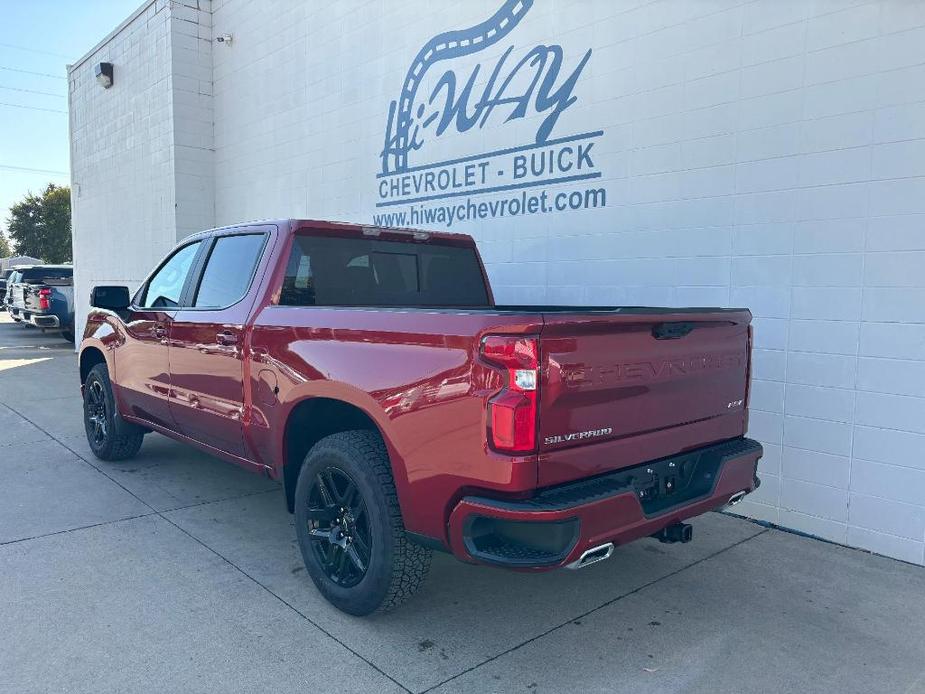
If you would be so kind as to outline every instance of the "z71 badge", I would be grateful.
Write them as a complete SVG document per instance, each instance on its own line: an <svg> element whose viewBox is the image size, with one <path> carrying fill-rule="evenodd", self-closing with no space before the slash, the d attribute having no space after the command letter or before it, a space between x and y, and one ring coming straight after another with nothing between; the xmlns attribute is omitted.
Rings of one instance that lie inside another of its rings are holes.
<svg viewBox="0 0 925 694"><path fill-rule="evenodd" d="M550 445L582 440L610 435L613 431L611 427L604 428L545 437L544 442L545 445Z"/></svg>

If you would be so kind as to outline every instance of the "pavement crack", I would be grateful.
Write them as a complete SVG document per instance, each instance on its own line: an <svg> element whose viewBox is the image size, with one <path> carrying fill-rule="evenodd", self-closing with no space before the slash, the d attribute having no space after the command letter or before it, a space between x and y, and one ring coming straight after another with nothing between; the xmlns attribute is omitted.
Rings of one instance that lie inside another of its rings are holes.
<svg viewBox="0 0 925 694"><path fill-rule="evenodd" d="M0 541L0 547L46 538L99 527L111 525L127 521L159 515L157 512L141 514L75 527L12 540Z"/></svg>
<svg viewBox="0 0 925 694"><path fill-rule="evenodd" d="M620 595L550 628L520 643L490 657L446 679L423 690L418 694L425 694L480 668L506 655L516 651L542 638L592 614L640 592L660 582L670 578L767 533L770 529L766 528L761 531L690 563L658 578L654 579Z"/></svg>

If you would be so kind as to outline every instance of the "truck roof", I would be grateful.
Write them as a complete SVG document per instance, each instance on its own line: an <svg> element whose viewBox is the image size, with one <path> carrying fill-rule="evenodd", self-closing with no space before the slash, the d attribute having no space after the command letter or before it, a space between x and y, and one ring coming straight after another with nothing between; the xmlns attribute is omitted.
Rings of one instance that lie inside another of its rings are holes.
<svg viewBox="0 0 925 694"><path fill-rule="evenodd" d="M448 242L452 244L474 245L474 239L468 234L407 228L382 227L370 224L301 218L297 219L269 219L257 220L224 226L200 232L206 234L217 231L234 229L252 225L271 224L283 228L288 228L292 232L302 229L309 229L313 231L332 232L341 236L346 235L359 237L384 235L388 236L395 235L404 236L409 234L416 235L426 234L427 239L433 238Z"/></svg>

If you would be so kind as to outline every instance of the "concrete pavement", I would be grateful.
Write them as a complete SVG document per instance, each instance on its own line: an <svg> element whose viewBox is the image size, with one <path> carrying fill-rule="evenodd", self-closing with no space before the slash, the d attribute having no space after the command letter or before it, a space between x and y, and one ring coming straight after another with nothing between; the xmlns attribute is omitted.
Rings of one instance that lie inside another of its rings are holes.
<svg viewBox="0 0 925 694"><path fill-rule="evenodd" d="M137 459L112 465L92 457L84 439L74 353L60 338L2 320L0 328L0 692L290 691L533 692L552 691L735 692L925 692L925 569L774 530L726 515L710 514L695 521L695 542L670 546L647 540L619 548L612 559L581 571L526 575L464 565L438 554L423 590L400 610L364 620L345 616L320 598L304 571L279 486L158 435L149 435Z"/></svg>

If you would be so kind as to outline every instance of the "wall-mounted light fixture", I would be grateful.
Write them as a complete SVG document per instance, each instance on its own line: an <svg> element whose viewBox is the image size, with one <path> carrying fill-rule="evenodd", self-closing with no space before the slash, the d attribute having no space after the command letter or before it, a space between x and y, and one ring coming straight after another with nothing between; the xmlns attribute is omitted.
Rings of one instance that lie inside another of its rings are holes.
<svg viewBox="0 0 925 694"><path fill-rule="evenodd" d="M232 34L225 33L216 37L215 41L219 43L223 43L227 45L231 44L233 40Z"/></svg>
<svg viewBox="0 0 925 694"><path fill-rule="evenodd" d="M110 88L113 84L113 64L108 62L101 62L95 66L95 75L97 80L102 87L106 89Z"/></svg>

